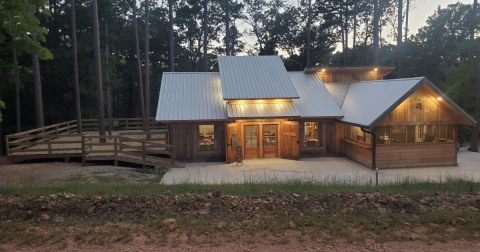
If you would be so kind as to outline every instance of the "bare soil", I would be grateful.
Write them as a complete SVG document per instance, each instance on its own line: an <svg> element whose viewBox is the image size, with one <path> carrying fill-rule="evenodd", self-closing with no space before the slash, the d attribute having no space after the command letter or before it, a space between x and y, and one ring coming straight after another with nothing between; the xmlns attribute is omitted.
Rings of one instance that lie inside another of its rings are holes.
<svg viewBox="0 0 480 252"><path fill-rule="evenodd" d="M252 252L256 251L267 252L294 251L350 252L367 251L424 252L429 251L472 252L476 252L480 250L480 243L477 241L468 241L460 240L456 241L431 243L420 241L412 241L377 243L370 241L359 244L349 244L345 242L338 242L331 244L327 244L316 241L298 241L298 234L288 234L281 238L287 240L289 244L276 244L275 241L282 240L274 237L264 238L260 241L253 244L246 243L245 241L228 242L224 242L214 245L206 244L194 245L185 243L177 244L149 244L148 240L144 237L137 237L127 244L119 243L104 246L84 244L78 244L72 240L67 241L59 245L51 246L34 247L11 244L4 244L0 245L0 251L53 252L75 252L80 251L103 252L138 251L160 251L179 252L183 251L202 252L218 252L239 251Z"/></svg>
<svg viewBox="0 0 480 252"><path fill-rule="evenodd" d="M119 180L125 180L125 182L138 182L144 179L149 179L157 177L153 174L143 174L135 172L135 168L125 167L117 167L109 165L89 163L84 167L81 163L71 162L27 162L14 164L5 157L0 157L0 185L23 185L27 184L46 185L80 177L86 182L95 182L99 178L107 178Z"/></svg>

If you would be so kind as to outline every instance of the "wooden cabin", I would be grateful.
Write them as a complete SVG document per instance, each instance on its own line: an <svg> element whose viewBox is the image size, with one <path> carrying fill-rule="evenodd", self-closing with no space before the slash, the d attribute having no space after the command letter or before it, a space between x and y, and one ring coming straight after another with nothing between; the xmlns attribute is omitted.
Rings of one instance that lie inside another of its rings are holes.
<svg viewBox="0 0 480 252"><path fill-rule="evenodd" d="M426 78L415 78L388 80L382 80L393 68L384 67L308 68L302 72L287 72L279 56L218 56L219 73L164 73L162 82L156 120L169 124L171 143L176 146L176 158L183 161L224 161L228 163L236 162L238 153L244 159L280 158L297 160L303 157L345 156L370 168L386 168L457 165L457 125L476 125L475 121L437 88ZM241 153L236 152L241 147Z"/></svg>

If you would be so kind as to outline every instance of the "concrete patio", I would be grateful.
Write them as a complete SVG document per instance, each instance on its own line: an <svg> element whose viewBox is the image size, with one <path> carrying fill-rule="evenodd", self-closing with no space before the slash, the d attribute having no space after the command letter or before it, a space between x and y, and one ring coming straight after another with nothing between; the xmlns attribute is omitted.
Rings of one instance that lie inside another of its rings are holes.
<svg viewBox="0 0 480 252"><path fill-rule="evenodd" d="M328 157L326 158L305 158L298 161L279 159L264 159L244 160L244 165L228 164L216 162L188 163L185 168L174 168L166 174L162 181L164 184L191 183L213 184L228 183L263 182L276 182L298 180L309 182L343 182L355 184L364 184L375 180L375 172L349 159L340 157ZM431 180L440 181L449 177L480 181L480 153L472 153L463 148L458 152L458 166L419 168L379 170L379 183L390 183L408 178L419 180Z"/></svg>

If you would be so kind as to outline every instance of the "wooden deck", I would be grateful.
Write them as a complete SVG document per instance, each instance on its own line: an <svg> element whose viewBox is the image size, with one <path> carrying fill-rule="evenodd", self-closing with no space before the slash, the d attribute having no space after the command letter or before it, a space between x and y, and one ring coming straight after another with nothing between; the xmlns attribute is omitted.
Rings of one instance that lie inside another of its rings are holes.
<svg viewBox="0 0 480 252"><path fill-rule="evenodd" d="M99 136L98 131L94 131L98 126L98 121L89 120L85 120L83 132L77 134L75 121L67 122L6 136L7 156L14 162L19 162L29 160L56 158L64 158L66 162L73 157L81 157L83 164L89 161L112 160L117 166L119 161L140 164L144 166L182 166L185 164L175 161L175 149L173 145L169 145L169 138L168 129L160 125L156 125L153 120L152 129L148 134L141 131L141 119L131 118L126 119L115 119L117 127L113 130L111 135Z"/></svg>

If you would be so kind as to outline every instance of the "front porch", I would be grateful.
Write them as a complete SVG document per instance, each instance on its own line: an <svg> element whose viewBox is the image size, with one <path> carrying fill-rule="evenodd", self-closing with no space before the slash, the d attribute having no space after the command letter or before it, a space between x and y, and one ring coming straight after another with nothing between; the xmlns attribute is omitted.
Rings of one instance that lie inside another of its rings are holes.
<svg viewBox="0 0 480 252"><path fill-rule="evenodd" d="M254 182L274 182L297 181L321 183L331 182L332 183L363 184L375 181L375 172L358 163L343 157L320 157L316 158L302 158L298 161L282 159L250 159L244 160L244 164L226 164L222 162L209 162L187 163L185 168L176 168L167 173L161 182L167 184L191 183L210 184L216 184L229 183L236 184ZM421 168L388 169L379 171L379 183L390 183L407 179L440 181L449 178L459 178L467 180L480 181L480 171L477 166L480 161L480 154L469 152L463 147L458 154L459 166L452 166Z"/></svg>

